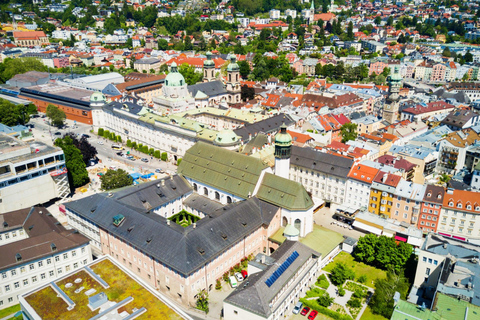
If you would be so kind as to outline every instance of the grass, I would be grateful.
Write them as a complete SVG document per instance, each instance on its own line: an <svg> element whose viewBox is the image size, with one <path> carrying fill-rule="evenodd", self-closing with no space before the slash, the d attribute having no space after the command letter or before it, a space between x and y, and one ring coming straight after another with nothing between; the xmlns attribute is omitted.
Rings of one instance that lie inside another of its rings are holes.
<svg viewBox="0 0 480 320"><path fill-rule="evenodd" d="M380 315L374 314L373 315L372 311L368 305L361 317L360 320L388 320L388 319Z"/></svg>
<svg viewBox="0 0 480 320"><path fill-rule="evenodd" d="M20 311L20 304L18 304L13 306L0 310L0 319L12 314L16 313L16 312Z"/></svg>
<svg viewBox="0 0 480 320"><path fill-rule="evenodd" d="M332 318L327 316L320 313L319 313L315 319L316 320L335 320ZM297 315L293 315L288 319L291 320L306 320L306 317L299 314Z"/></svg>
<svg viewBox="0 0 480 320"><path fill-rule="evenodd" d="M187 227L193 223L197 222L200 218L184 210L181 210L180 212L176 214L169 218L169 220L173 221L183 227Z"/></svg>
<svg viewBox="0 0 480 320"><path fill-rule="evenodd" d="M319 297L324 295L326 291L326 290L319 288L315 287L308 291L307 290L306 296L307 298L314 297Z"/></svg>
<svg viewBox="0 0 480 320"><path fill-rule="evenodd" d="M98 314L98 309L92 312L88 305L88 296L84 293L91 288L96 289L96 294L104 291L110 301L120 302L128 297L132 297L135 299L117 310L120 313L124 311L131 313L134 308L140 309L142 307L146 307L147 311L135 319L161 319L180 320L182 318L141 285L125 273L109 260L105 259L91 266L91 269L105 281L109 284L109 288L105 289L85 271L81 270L66 278L57 282L57 285L75 302L76 306L72 311L68 311L66 302L62 299L57 297L56 292L49 286L46 287L26 297L27 302L34 308L39 316L43 318L57 319L72 320L88 319ZM79 293L73 292L80 287L84 287L83 291ZM82 282L78 284L74 283L76 278L81 278ZM74 284L69 288L64 287L68 283Z"/></svg>
<svg viewBox="0 0 480 320"><path fill-rule="evenodd" d="M343 251L335 257L333 261L322 269L330 273L333 268L337 262L343 263L354 270L357 280L360 276L364 275L368 280L363 284L369 287L374 288L374 281L379 278L386 278L386 271L382 270L376 268L354 260L353 256Z"/></svg>

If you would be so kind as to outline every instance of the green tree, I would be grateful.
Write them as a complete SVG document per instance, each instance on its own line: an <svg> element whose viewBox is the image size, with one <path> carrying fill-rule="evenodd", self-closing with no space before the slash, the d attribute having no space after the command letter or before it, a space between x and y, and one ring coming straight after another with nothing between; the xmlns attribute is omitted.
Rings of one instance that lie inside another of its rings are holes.
<svg viewBox="0 0 480 320"><path fill-rule="evenodd" d="M50 104L47 107L46 111L46 115L50 120L51 124L55 126L61 126L63 125L66 118L66 115L64 111L59 109L57 106Z"/></svg>
<svg viewBox="0 0 480 320"><path fill-rule="evenodd" d="M103 137L104 131L104 129L103 128L99 128L97 132L97 135Z"/></svg>
<svg viewBox="0 0 480 320"><path fill-rule="evenodd" d="M167 161L168 157L168 156L167 152L163 152L161 155L161 160L163 161Z"/></svg>
<svg viewBox="0 0 480 320"><path fill-rule="evenodd" d="M77 136L73 133L69 133L65 136L69 136L72 140L74 146L79 149L82 155L83 160L87 167L89 164L91 159L95 159L98 153L95 147L90 144L88 140L85 136L83 136L79 139L77 139Z"/></svg>
<svg viewBox="0 0 480 320"><path fill-rule="evenodd" d="M247 78L251 71L249 63L246 61L240 61L237 63L239 66L239 70L241 77L245 79Z"/></svg>
<svg viewBox="0 0 480 320"><path fill-rule="evenodd" d="M387 24L388 26L392 26L394 21L392 16L388 16L390 17L387 19Z"/></svg>
<svg viewBox="0 0 480 320"><path fill-rule="evenodd" d="M442 55L442 56L447 57L451 57L452 55L449 48L447 47L443 50Z"/></svg>
<svg viewBox="0 0 480 320"><path fill-rule="evenodd" d="M197 309L204 311L207 315L209 311L209 297L208 292L204 289L203 289L197 294L197 298L196 305Z"/></svg>
<svg viewBox="0 0 480 320"><path fill-rule="evenodd" d="M160 159L161 155L160 156L160 151L159 150L155 150L154 153L154 157L158 159Z"/></svg>
<svg viewBox="0 0 480 320"><path fill-rule="evenodd" d="M65 156L67 171L68 169L68 177L71 189L73 189L85 185L89 180L88 173L86 169L86 165L83 159L82 153L78 148L74 146L73 141L69 135L55 140L55 145L63 150Z"/></svg>
<svg viewBox="0 0 480 320"><path fill-rule="evenodd" d="M197 83L201 81L203 77L202 73L196 72L194 67L184 63L178 69L178 71L182 74L185 79L185 81L188 85L192 85Z"/></svg>
<svg viewBox="0 0 480 320"><path fill-rule="evenodd" d="M409 288L409 284L408 281L403 274L403 272L399 272L392 269L393 270L388 270L386 279L377 279L375 282L375 292L371 299L369 303L373 313L379 314L388 319L390 319L393 312L394 306L393 295L394 297L395 292L399 292L402 299L405 299Z"/></svg>
<svg viewBox="0 0 480 320"><path fill-rule="evenodd" d="M342 137L342 143L346 143L347 141L354 140L357 138L357 124L350 122L348 123L346 123L343 125L341 127L340 133Z"/></svg>
<svg viewBox="0 0 480 320"><path fill-rule="evenodd" d="M18 74L22 74L31 71L36 71L45 72L49 70L39 59L30 57L24 58L18 58L12 59L7 57L0 66L2 66L0 69L1 72L0 77L0 82L5 82L10 79L14 76Z"/></svg>
<svg viewBox="0 0 480 320"><path fill-rule="evenodd" d="M243 85L241 88L241 98L243 101L247 101L255 98L255 92L254 88L248 87L247 85Z"/></svg>
<svg viewBox="0 0 480 320"><path fill-rule="evenodd" d="M378 237L374 234L367 234L359 239L355 248L353 255L357 261L363 262L371 265L375 262L375 249Z"/></svg>
<svg viewBox="0 0 480 320"><path fill-rule="evenodd" d="M161 50L167 50L168 48L168 41L164 39L159 39L157 45L158 45L158 49Z"/></svg>
<svg viewBox="0 0 480 320"><path fill-rule="evenodd" d="M185 36L184 45L184 50L192 50L193 48L192 40L191 40L190 36L186 35L188 36Z"/></svg>
<svg viewBox="0 0 480 320"><path fill-rule="evenodd" d="M352 41L354 40L353 26L353 22L351 21L350 21L347 28L347 40Z"/></svg>
<svg viewBox="0 0 480 320"><path fill-rule="evenodd" d="M328 307L334 302L334 298L330 296L328 292L325 292L324 294L317 299L317 301L319 304L320 305L327 308Z"/></svg>
<svg viewBox="0 0 480 320"><path fill-rule="evenodd" d="M330 279L333 284L339 286L337 285L342 285L344 284L346 280L352 280L355 278L355 274L353 270L343 263L336 263L329 276Z"/></svg>
<svg viewBox="0 0 480 320"><path fill-rule="evenodd" d="M0 99L0 122L8 126L13 126L19 124L19 123L24 124L30 120L29 115L34 111L30 110L29 106L20 105L16 105L4 99Z"/></svg>
<svg viewBox="0 0 480 320"><path fill-rule="evenodd" d="M133 179L126 171L122 169L112 170L109 169L104 175L100 177L101 183L101 188L106 191L109 190L121 188L127 186L132 185Z"/></svg>
<svg viewBox="0 0 480 320"><path fill-rule="evenodd" d="M377 16L374 21L374 23L378 26L380 25L382 20L381 17L382 16Z"/></svg>
<svg viewBox="0 0 480 320"><path fill-rule="evenodd" d="M467 52L464 57L465 62L469 63L472 62L473 62L473 55L469 52L471 51L467 51Z"/></svg>

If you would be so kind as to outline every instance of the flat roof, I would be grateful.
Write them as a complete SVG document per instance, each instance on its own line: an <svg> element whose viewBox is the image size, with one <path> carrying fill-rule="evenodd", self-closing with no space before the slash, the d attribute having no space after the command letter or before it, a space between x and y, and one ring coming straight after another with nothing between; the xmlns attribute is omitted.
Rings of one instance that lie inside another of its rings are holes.
<svg viewBox="0 0 480 320"><path fill-rule="evenodd" d="M1 94L0 95L0 99L3 99L15 104L18 105L18 104L27 105L31 103L31 101L24 99L19 98L7 95Z"/></svg>
<svg viewBox="0 0 480 320"><path fill-rule="evenodd" d="M188 319L187 315L181 315L162 300L148 288L131 276L108 255L88 265L91 270L109 284L108 289L101 285L84 267L54 282L43 286L21 296L26 302L23 308L31 308L43 319L92 319L110 309L118 314L111 315L109 319L118 319L126 317L135 313L143 308L145 309L142 315L146 318L157 319L168 319L175 320ZM89 296L104 292L109 300L99 308L92 311L89 306ZM74 303L74 308L68 311L68 305L65 299ZM81 287L85 288L78 292Z"/></svg>

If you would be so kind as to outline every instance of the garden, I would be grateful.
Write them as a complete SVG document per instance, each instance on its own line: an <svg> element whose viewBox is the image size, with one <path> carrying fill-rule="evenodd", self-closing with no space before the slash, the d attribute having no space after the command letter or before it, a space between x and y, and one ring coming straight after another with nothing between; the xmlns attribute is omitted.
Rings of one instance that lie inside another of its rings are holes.
<svg viewBox="0 0 480 320"><path fill-rule="evenodd" d="M170 220L183 227L187 227L193 223L196 223L201 218L190 213L185 210L181 210L181 211L169 218L169 220Z"/></svg>

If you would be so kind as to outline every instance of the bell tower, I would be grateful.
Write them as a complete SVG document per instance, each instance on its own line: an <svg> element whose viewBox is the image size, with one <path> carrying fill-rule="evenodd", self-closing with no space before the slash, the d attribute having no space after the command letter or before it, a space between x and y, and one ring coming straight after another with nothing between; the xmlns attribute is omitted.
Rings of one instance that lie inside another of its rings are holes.
<svg viewBox="0 0 480 320"><path fill-rule="evenodd" d="M292 141L292 137L290 135L287 131L287 126L283 123L279 131L275 136L275 150L274 154L275 158L275 175L288 179L289 179L290 161Z"/></svg>
<svg viewBox="0 0 480 320"><path fill-rule="evenodd" d="M207 59L204 61L203 68L204 68L203 75L203 81L206 82L210 82L215 80L215 63L212 59L212 55L211 52L207 52L206 55Z"/></svg>
<svg viewBox="0 0 480 320"><path fill-rule="evenodd" d="M402 78L399 72L399 67L395 66L392 74L388 76L387 81L389 86L387 100L383 108L383 119L389 123L393 123L397 121L399 106L399 100L400 98L399 93L400 91Z"/></svg>
<svg viewBox="0 0 480 320"><path fill-rule="evenodd" d="M240 78L239 67L236 62L236 58L234 54L229 55L230 63L227 67L227 78L226 89L228 93L228 103L231 104L239 103L241 100L241 95Z"/></svg>

